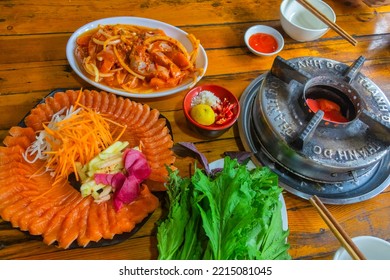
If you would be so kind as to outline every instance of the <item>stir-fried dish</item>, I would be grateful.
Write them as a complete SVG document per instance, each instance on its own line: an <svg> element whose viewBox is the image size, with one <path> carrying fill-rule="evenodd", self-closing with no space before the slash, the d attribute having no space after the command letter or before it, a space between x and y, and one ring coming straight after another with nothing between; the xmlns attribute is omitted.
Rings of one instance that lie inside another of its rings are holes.
<svg viewBox="0 0 390 280"><path fill-rule="evenodd" d="M131 25L117 24L115 25L101 25L97 28L89 31L77 38L76 43L75 56L80 66L94 81L110 87L120 89L129 92L136 92L143 93L154 92L163 89L176 87L189 79L195 79L204 70L196 68L196 63L200 42L190 33L188 37L193 49L189 52L180 41L166 35L163 30Z"/></svg>

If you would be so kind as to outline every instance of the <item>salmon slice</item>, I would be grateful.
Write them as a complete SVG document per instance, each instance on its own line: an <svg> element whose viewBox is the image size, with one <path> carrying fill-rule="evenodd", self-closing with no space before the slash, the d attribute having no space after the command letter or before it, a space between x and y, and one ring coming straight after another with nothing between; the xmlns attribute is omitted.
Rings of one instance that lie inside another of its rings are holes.
<svg viewBox="0 0 390 280"><path fill-rule="evenodd" d="M143 142L145 147L150 147L154 149L158 148L159 146L163 146L167 143L171 144L173 142L170 134L165 134L161 133L160 135L155 135L155 137L151 137L142 139L142 143Z"/></svg>
<svg viewBox="0 0 390 280"><path fill-rule="evenodd" d="M158 143L160 141L164 142L165 141L172 141L172 139L169 133L169 129L166 127L163 128L163 129L148 137L144 137L143 136L142 141L146 146L149 144L153 145L154 146L159 146L155 144Z"/></svg>
<svg viewBox="0 0 390 280"><path fill-rule="evenodd" d="M20 146L21 148L26 149L31 144L31 140L26 136L22 136L16 137L7 135L4 139L3 142L4 145L8 147L16 146Z"/></svg>
<svg viewBox="0 0 390 280"><path fill-rule="evenodd" d="M139 199L135 200L133 203L129 204L126 206L129 210L130 215L128 218L135 224L137 224L141 222L148 214L152 212L158 207L159 203L159 202L158 198L151 193L148 188L145 184L142 184L141 186Z"/></svg>
<svg viewBox="0 0 390 280"><path fill-rule="evenodd" d="M113 205L112 200L110 200L108 204L107 202L107 217L109 225L109 228L112 233L114 233L118 234L122 233L119 229L119 222L117 221L116 212Z"/></svg>
<svg viewBox="0 0 390 280"><path fill-rule="evenodd" d="M133 124L132 129L136 129L143 126L148 118L149 118L150 112L150 107L146 105L143 105L142 110L142 112L139 117L136 123Z"/></svg>
<svg viewBox="0 0 390 280"><path fill-rule="evenodd" d="M113 94L109 94L108 98L109 98L107 111L103 112L111 115L113 115L116 109L117 101L118 103L118 98Z"/></svg>
<svg viewBox="0 0 390 280"><path fill-rule="evenodd" d="M32 142L36 139L36 135L35 132L32 128L28 127L26 127L14 126L10 128L9 133L12 136L16 137L25 136Z"/></svg>
<svg viewBox="0 0 390 280"><path fill-rule="evenodd" d="M86 234L87 238L91 241L97 242L98 241L102 238L102 233L100 230L100 218L98 214L98 209L99 205L95 202L90 204L89 212L87 224L87 229Z"/></svg>
<svg viewBox="0 0 390 280"><path fill-rule="evenodd" d="M93 108L94 98L93 93L91 91L87 91L85 92L86 96L85 103L84 105L89 108Z"/></svg>
<svg viewBox="0 0 390 280"><path fill-rule="evenodd" d="M28 190L24 192L18 192L12 193L9 195L3 195L2 193L2 200L0 200L0 215L2 216L4 210L16 203L20 200L24 199L27 195L27 197L31 195L31 196L35 196L37 195L37 191L35 190ZM3 217L4 221L6 217ZM6 220L9 221L9 220L10 219Z"/></svg>
<svg viewBox="0 0 390 280"><path fill-rule="evenodd" d="M54 216L59 211L63 208L62 206L58 206L56 207L52 207L47 210L49 211L45 211L44 214L39 217L36 218L31 220L28 225L28 230L30 234L35 235L42 235L45 231L47 225Z"/></svg>
<svg viewBox="0 0 390 280"><path fill-rule="evenodd" d="M39 115L35 114L31 114L25 118L24 123L27 125L25 126L31 127L34 131L38 131L43 129L42 120L42 119Z"/></svg>
<svg viewBox="0 0 390 280"><path fill-rule="evenodd" d="M94 204L93 200L91 198L90 200L90 204L81 210L80 214L80 218L77 225L79 230L78 234L77 241L80 246L85 247L89 244L90 240L87 236L87 229L88 225L89 211L92 204Z"/></svg>
<svg viewBox="0 0 390 280"><path fill-rule="evenodd" d="M64 108L54 97L50 96L45 99L46 108L47 107L49 107L51 112L53 114L59 111ZM49 121L52 117L52 115L51 115L47 117L49 117Z"/></svg>
<svg viewBox="0 0 390 280"><path fill-rule="evenodd" d="M99 219L100 231L102 234L102 238L107 239L112 239L115 234L116 233L111 232L109 223L108 218L108 209L107 204L112 202L110 201L105 201L98 204L98 213Z"/></svg>
<svg viewBox="0 0 390 280"><path fill-rule="evenodd" d="M77 99L79 95L80 90L74 91L76 90L66 90L65 93L68 97L70 106L71 105L75 105Z"/></svg>
<svg viewBox="0 0 390 280"><path fill-rule="evenodd" d="M42 110L44 112L44 116L46 116L41 120L45 122L50 120L52 117L54 113L54 112L50 106L49 106L45 103L41 103L37 105L36 110Z"/></svg>
<svg viewBox="0 0 390 280"><path fill-rule="evenodd" d="M122 112L118 118L121 121L125 121L127 117L128 117L131 112L133 104L130 100L131 99L126 98L125 100L124 98L124 103Z"/></svg>
<svg viewBox="0 0 390 280"><path fill-rule="evenodd" d="M51 208L57 206L61 205L73 194L73 190L68 188L62 192L54 191L50 191L33 199L33 200L28 206L27 213L20 218L19 222L19 227L23 230L27 230L32 222L42 216L47 211Z"/></svg>
<svg viewBox="0 0 390 280"><path fill-rule="evenodd" d="M82 199L80 195L75 193L71 193L71 194L65 202L66 203L60 204L57 208L58 210L53 217L52 216L46 225L45 230L43 234L47 236L47 235L55 233L58 231L60 224L64 218L65 216L71 209L72 208L79 203Z"/></svg>
<svg viewBox="0 0 390 280"><path fill-rule="evenodd" d="M7 165L12 162L19 162L23 160L22 154L24 151L25 150L18 146L8 147L0 146L0 167L4 165Z"/></svg>
<svg viewBox="0 0 390 280"><path fill-rule="evenodd" d="M102 113L106 113L110 104L109 105L110 100L109 99L109 95L105 92L101 92L101 100L100 107L98 111Z"/></svg>
<svg viewBox="0 0 390 280"><path fill-rule="evenodd" d="M28 194L31 195L36 194L34 193L40 194L40 191L34 184L30 185L21 183L22 180L19 178L13 178L10 180L15 180L15 182L11 181L11 185L5 184L1 184L0 193L0 204L1 202L0 208L2 208L12 196L14 196L18 194L22 194L27 191L32 193Z"/></svg>
<svg viewBox="0 0 390 280"><path fill-rule="evenodd" d="M132 128L138 121L143 112L143 105L139 103L137 103L133 110L131 115L127 118L125 124L130 128Z"/></svg>
<svg viewBox="0 0 390 280"><path fill-rule="evenodd" d="M119 228L119 233L122 233L130 231L135 227L135 225L129 218L130 215L132 215L128 212L130 211L126 204L122 208L117 211L116 216L118 222Z"/></svg>
<svg viewBox="0 0 390 280"><path fill-rule="evenodd" d="M77 205L84 199L80 196L79 195L79 199L72 203L68 203L59 211L53 217L47 226L44 233L43 232L44 243L48 244L49 245L53 243L57 240L59 232L61 229L61 225L65 218L67 214L75 208L79 206Z"/></svg>
<svg viewBox="0 0 390 280"><path fill-rule="evenodd" d="M152 171L149 177L149 179L154 181L161 182L166 182L168 178L168 171L164 168L166 167L160 167L162 168L158 168L152 169Z"/></svg>
<svg viewBox="0 0 390 280"><path fill-rule="evenodd" d="M157 155L153 157L147 157L148 162L151 169L157 169L163 167L165 168L166 163L168 165L169 165L173 163L175 161L176 157L173 155L165 155L164 157L161 155Z"/></svg>
<svg viewBox="0 0 390 280"><path fill-rule="evenodd" d="M94 110L99 112L102 98L101 92L100 94L98 91L94 90L91 91L93 98L93 104L91 106Z"/></svg>
<svg viewBox="0 0 390 280"><path fill-rule="evenodd" d="M154 126L158 120L160 115L160 113L158 110L154 109L153 109L149 111L148 117L141 126L137 126L137 133L143 133L154 127ZM164 123L164 126L166 129L165 125Z"/></svg>
<svg viewBox="0 0 390 280"><path fill-rule="evenodd" d="M53 207L54 207L55 203L51 201L40 201L40 204L37 205L33 203L36 201L34 201L29 205L28 209L27 213L26 213L21 217L20 218L18 222L19 228L24 231L28 230L30 225L35 218L39 218L40 217L47 211Z"/></svg>
<svg viewBox="0 0 390 280"><path fill-rule="evenodd" d="M153 212L157 208L159 204L158 198L151 194L147 186L143 184L140 189L140 194L138 198L133 202L129 204L123 206L118 212L117 218L120 225L120 227L123 232L127 232L133 230L136 224L137 224L147 217L149 213Z"/></svg>
<svg viewBox="0 0 390 280"><path fill-rule="evenodd" d="M163 118L159 118L153 126L149 130L143 131L142 126L138 131L139 135L143 138L147 138L157 134L159 134L161 133L159 132L165 128L169 129L166 126L166 120Z"/></svg>
<svg viewBox="0 0 390 280"><path fill-rule="evenodd" d="M58 246L61 248L67 249L77 238L79 233L78 228L78 222L80 218L81 213L84 208L90 205L90 199L83 199L81 203L67 214L61 225L57 238L58 242Z"/></svg>
<svg viewBox="0 0 390 280"><path fill-rule="evenodd" d="M45 230L48 224L55 214L63 208L66 201L72 202L72 199L76 198L75 194L72 192L68 195L65 194L61 197L59 197L53 200L45 199L46 203L51 203L50 207L46 211L41 207L41 211L35 210L35 215L33 215L27 223L27 227L30 233L34 235L41 235Z"/></svg>
<svg viewBox="0 0 390 280"><path fill-rule="evenodd" d="M15 220L10 220L12 219L14 215L16 215L16 219L18 218L18 215L23 215L19 213L23 211L31 201L31 198L29 197L23 197L14 203L5 207L1 213L2 218L7 221L11 221L13 225L14 225L13 222L15 222ZM18 226L16 225L15 225L16 228Z"/></svg>
<svg viewBox="0 0 390 280"><path fill-rule="evenodd" d="M116 108L114 112L113 113L113 117L114 115L115 119L118 119L122 114L125 102L125 99L121 97L119 97L117 101Z"/></svg>
<svg viewBox="0 0 390 280"><path fill-rule="evenodd" d="M70 101L68 95L64 92L56 92L53 97L60 106L60 108L70 108Z"/></svg>

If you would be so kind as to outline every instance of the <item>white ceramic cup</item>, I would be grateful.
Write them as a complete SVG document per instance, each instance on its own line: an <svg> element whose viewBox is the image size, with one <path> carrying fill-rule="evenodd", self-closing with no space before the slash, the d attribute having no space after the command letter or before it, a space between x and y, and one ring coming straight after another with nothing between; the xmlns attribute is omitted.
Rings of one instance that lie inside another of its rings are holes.
<svg viewBox="0 0 390 280"><path fill-rule="evenodd" d="M283 0L280 6L280 19L282 27L287 34L292 38L297 41L303 42L308 41L312 41L317 39L321 37L329 30L328 26L316 17L309 11L296 1L294 0ZM307 0L309 2L329 19L334 22L336 21L336 16L333 10L329 5L324 2L320 0Z"/></svg>
<svg viewBox="0 0 390 280"><path fill-rule="evenodd" d="M360 236L352 238L352 239L356 245L367 259L368 260L390 260L390 243L385 240L372 236ZM336 260L352 260L352 259L348 252L341 246L336 252L333 259Z"/></svg>

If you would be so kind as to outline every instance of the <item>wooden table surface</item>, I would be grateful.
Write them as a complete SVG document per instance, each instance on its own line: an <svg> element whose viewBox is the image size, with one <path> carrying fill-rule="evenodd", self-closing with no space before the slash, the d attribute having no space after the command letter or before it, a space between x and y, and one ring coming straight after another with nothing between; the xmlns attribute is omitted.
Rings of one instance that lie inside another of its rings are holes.
<svg viewBox="0 0 390 280"><path fill-rule="evenodd" d="M285 48L278 54L285 59L307 56L323 57L349 64L362 55L367 59L361 72L377 84L388 97L390 92L390 6L370 8L359 1L345 0L325 0L336 11L337 23L358 41L358 46L353 46L331 30L317 41L301 43L293 40L282 30L279 19L279 5L281 0L258 1L254 0L213 0L163 1L153 0L143 1L121 0L104 1L88 0L49 1L5 0L0 2L0 140L4 139L10 127L17 124L34 105L54 89L89 87L71 69L66 58L65 49L67 41L74 31L88 22L102 18L118 16L135 16L159 20L178 27L196 36L207 51L209 63L206 75L198 84L212 83L226 87L238 97L256 77L269 70L275 57L256 57L249 52L243 40L245 29L256 24L269 25L279 30L285 38ZM156 223L161 216L161 209L157 209L145 225L129 239L119 244L100 248L63 250L31 239L26 235L0 219L0 259L157 259L155 231ZM284 191L287 209L290 235L288 240L291 246L290 253L293 259L331 259L339 246L338 241L308 201ZM198 137L186 125L181 104L185 91L175 95L154 99L137 100L158 109L170 121L175 142L190 141L212 161L219 159L225 150L236 151L244 149L236 126L218 138L211 140ZM329 209L350 236L373 235L390 241L390 192L388 188L380 194L370 200L348 205L328 205ZM188 173L189 158L177 158L176 165L184 175Z"/></svg>

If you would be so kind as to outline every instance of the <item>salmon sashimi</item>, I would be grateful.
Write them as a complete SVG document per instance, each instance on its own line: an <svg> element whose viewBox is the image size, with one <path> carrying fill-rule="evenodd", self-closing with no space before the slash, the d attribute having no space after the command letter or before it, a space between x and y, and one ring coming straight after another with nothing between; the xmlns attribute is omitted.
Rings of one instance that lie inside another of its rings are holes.
<svg viewBox="0 0 390 280"><path fill-rule="evenodd" d="M25 127L15 126L11 128L4 140L5 147L0 147L0 214L2 219L10 221L13 227L18 227L22 230L26 230L33 235L42 235L44 243L48 245L58 243L58 246L65 249L75 242L80 246L85 247L92 242L98 242L103 239L113 239L116 235L131 231L144 219L158 207L159 201L157 197L152 194L150 190L165 190L164 183L167 178L167 166L173 167L176 158L172 152L173 141L166 119L161 116L159 111L151 108L146 104L141 104L124 97L102 91L90 90L77 91L71 90L57 92L32 109L29 114L24 120ZM40 159L36 160L34 155L24 155L25 151L37 138L39 131L43 129L43 124L48 124L51 120L53 115L59 112L64 112L72 106L78 106L76 102L85 107L93 110L110 120L109 125L110 132L113 139L117 136L120 130L114 122L126 128L119 140L129 142L129 148L140 146L152 170L151 175L147 179L148 185L144 184L140 187L140 193L136 200L116 210L114 206L112 197L106 201L98 203L90 196L82 197L80 191L75 189L67 180L66 176L58 180L49 172L45 170L45 161Z"/></svg>
<svg viewBox="0 0 390 280"><path fill-rule="evenodd" d="M135 226L135 224L129 219L130 213L129 214L129 209L126 204L126 206L122 207L117 213L117 220L119 227L118 231L121 233L131 231Z"/></svg>
<svg viewBox="0 0 390 280"><path fill-rule="evenodd" d="M100 226L101 222L98 213L99 204L97 203L91 203L89 210L89 212L87 224L87 230L86 234L89 240L95 242L99 241L102 237L101 227Z"/></svg>
<svg viewBox="0 0 390 280"><path fill-rule="evenodd" d="M134 127L134 125L136 125L139 119L144 112L144 110L143 112L144 107L142 104L138 103L134 107L133 113L126 119L125 124L129 127Z"/></svg>
<svg viewBox="0 0 390 280"><path fill-rule="evenodd" d="M28 127L26 127L14 126L10 128L9 133L10 135L15 137L24 136L28 138L31 142L35 140L36 136L36 134L34 130L32 128Z"/></svg>
<svg viewBox="0 0 390 280"><path fill-rule="evenodd" d="M106 111L103 111L103 113L113 115L116 109L116 105L118 101L118 98L117 100L116 96L110 94L108 97L108 106Z"/></svg>
<svg viewBox="0 0 390 280"><path fill-rule="evenodd" d="M133 128L134 129L136 129L143 126L148 118L149 118L150 113L150 109L149 106L145 105L144 105L142 109L142 112L140 116L137 121L137 122L134 123Z"/></svg>
<svg viewBox="0 0 390 280"><path fill-rule="evenodd" d="M67 249L77 238L79 233L78 226L78 222L81 217L80 216L81 213L84 208L89 206L92 200L88 199L84 199L81 203L67 214L62 223L57 237L58 245L61 248Z"/></svg>
<svg viewBox="0 0 390 280"><path fill-rule="evenodd" d="M91 206L94 202L91 199L91 201L88 206L87 206L81 210L80 214L80 218L77 225L78 227L79 232L78 233L77 242L80 246L85 247L89 244L90 240L87 235L87 231L89 214L89 210Z"/></svg>
<svg viewBox="0 0 390 280"><path fill-rule="evenodd" d="M51 208L61 205L73 194L74 196L74 191L68 187L67 189L60 193L56 191L50 191L40 195L40 196L33 198L33 201L27 206L28 210L27 214L23 215L19 221L19 226L21 230L28 230L29 226L34 222L34 219L37 219L43 215L47 211Z"/></svg>
<svg viewBox="0 0 390 280"><path fill-rule="evenodd" d="M100 109L102 97L102 94L95 90L92 91L93 99L93 105L92 103L91 108L95 110L95 111L99 111Z"/></svg>
<svg viewBox="0 0 390 280"><path fill-rule="evenodd" d="M16 220L11 220L14 215L21 215L20 211L21 212L24 211L28 204L31 203L31 198L29 197L23 197L16 202L11 205L9 205L6 207L5 207L1 213L3 220L10 221L11 221L14 226L17 227L18 227L18 225L14 225L15 221ZM18 218L17 216L16 219Z"/></svg>
<svg viewBox="0 0 390 280"><path fill-rule="evenodd" d="M119 233L119 223L117 220L117 214L115 209L114 208L113 203L107 203L107 217L109 225L110 231L110 232L115 233Z"/></svg>
<svg viewBox="0 0 390 280"><path fill-rule="evenodd" d="M83 200L81 196L76 201L71 204L68 204L65 206L59 211L53 217L49 223L44 233L43 234L44 242L49 245L57 241L58 236L59 232L61 229L61 225L65 218L67 214L73 210L74 208L78 207L78 204Z"/></svg>
<svg viewBox="0 0 390 280"><path fill-rule="evenodd" d="M31 140L26 136L16 136L18 137L8 135L4 138L3 143L4 145L9 147L13 146L17 146L17 145L25 149L31 144Z"/></svg>
<svg viewBox="0 0 390 280"><path fill-rule="evenodd" d="M159 110L153 109L151 110L150 110L147 116L147 119L145 119L142 125L137 126L137 132L140 133L147 131L155 125L159 118L160 114ZM164 126L165 128L165 125Z"/></svg>
<svg viewBox="0 0 390 280"><path fill-rule="evenodd" d="M101 94L101 98L100 109L99 107L98 112L105 113L106 113L110 104L109 103L110 101L109 96L106 92L102 92Z"/></svg>
<svg viewBox="0 0 390 280"><path fill-rule="evenodd" d="M125 100L124 102L124 98L120 97L119 97L117 101L116 108L114 112L113 113L114 118L117 119L121 116L124 106Z"/></svg>
<svg viewBox="0 0 390 280"><path fill-rule="evenodd" d="M27 190L29 191L21 192L17 192L13 193L10 195L2 195L2 200L0 200L0 215L2 216L4 210L8 208L9 207L11 207L19 201L19 200L23 199L27 196L31 195L36 196L38 192L35 190ZM4 220L6 220L6 218L7 217L3 217ZM9 219L7 220L8 222L9 220Z"/></svg>
<svg viewBox="0 0 390 280"><path fill-rule="evenodd" d="M27 231L34 218L40 217L41 216L55 205L55 203L51 201L36 200L29 204L28 211L22 216L20 218L18 222L19 228L24 231ZM42 202L38 204L33 202L37 202L38 201Z"/></svg>
<svg viewBox="0 0 390 280"><path fill-rule="evenodd" d="M92 108L93 102L93 96L91 91L87 90L85 90L84 94L85 98L83 104L85 106L89 108Z"/></svg>
<svg viewBox="0 0 390 280"><path fill-rule="evenodd" d="M118 116L118 120L121 121L125 121L127 117L128 117L131 112L133 104L130 100L126 98L124 101L122 113Z"/></svg>
<svg viewBox="0 0 390 280"><path fill-rule="evenodd" d="M98 208L98 214L100 218L101 223L100 224L101 228L102 236L104 239L111 239L114 237L115 233L116 232L112 232L110 226L108 218L108 208L107 204L109 203L112 204L111 201L107 201L100 203L100 204Z"/></svg>
<svg viewBox="0 0 390 280"><path fill-rule="evenodd" d="M135 200L134 202L126 206L129 210L130 216L127 218L136 224L141 222L144 219L145 215L144 213L151 213L158 206L159 202L158 198L151 193L148 188L144 183L141 187L140 194L140 199Z"/></svg>
<svg viewBox="0 0 390 280"><path fill-rule="evenodd" d="M0 146L0 167L3 165L7 165L14 162L21 162L23 159L22 154L24 151L24 149L19 146L6 147Z"/></svg>
<svg viewBox="0 0 390 280"><path fill-rule="evenodd" d="M149 128L149 130L144 130L142 126L138 131L143 138L147 138L160 133L160 131L166 127L166 120L163 118L159 118L152 127Z"/></svg>
<svg viewBox="0 0 390 280"><path fill-rule="evenodd" d="M52 116L52 115L57 112L64 108L54 97L50 96L45 99L45 104L49 107L50 107L53 114L48 116L50 120Z"/></svg>
<svg viewBox="0 0 390 280"><path fill-rule="evenodd" d="M70 108L70 101L68 95L64 92L56 92L54 96L54 98L58 103L60 106L60 108Z"/></svg>

